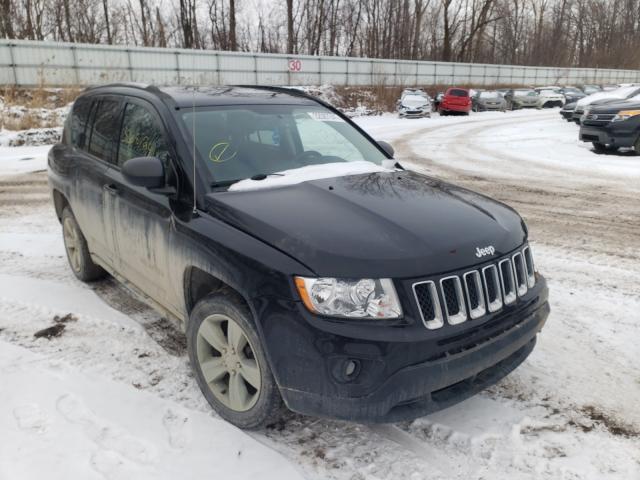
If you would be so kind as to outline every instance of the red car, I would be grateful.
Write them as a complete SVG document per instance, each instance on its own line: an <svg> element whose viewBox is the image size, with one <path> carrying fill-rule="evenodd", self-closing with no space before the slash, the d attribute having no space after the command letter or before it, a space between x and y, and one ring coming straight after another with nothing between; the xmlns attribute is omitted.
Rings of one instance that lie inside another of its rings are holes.
<svg viewBox="0 0 640 480"><path fill-rule="evenodd" d="M439 111L441 115L447 115L451 113L461 113L468 115L472 106L472 100L469 93L469 90L460 88L452 87L453 88L448 88L439 105Z"/></svg>

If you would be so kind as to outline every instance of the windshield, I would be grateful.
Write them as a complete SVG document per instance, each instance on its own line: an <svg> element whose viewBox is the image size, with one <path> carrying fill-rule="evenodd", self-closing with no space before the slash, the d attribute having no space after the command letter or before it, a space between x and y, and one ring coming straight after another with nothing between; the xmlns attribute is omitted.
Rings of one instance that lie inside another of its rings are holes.
<svg viewBox="0 0 640 480"><path fill-rule="evenodd" d="M499 92L493 91L484 91L486 92L482 92L479 94L479 98L486 99L493 99L500 98L500 96Z"/></svg>
<svg viewBox="0 0 640 480"><path fill-rule="evenodd" d="M380 150L350 124L326 108L319 106L295 105L241 105L197 109L185 111L181 116L189 136L193 134L192 126L195 122L196 151L215 181L215 186L227 186L237 181L260 175L267 175L306 166L340 162L368 161L378 165L386 158Z"/></svg>
<svg viewBox="0 0 640 480"><path fill-rule="evenodd" d="M514 93L514 95L518 97L531 96L535 96L536 94L536 92L532 90L515 90Z"/></svg>
<svg viewBox="0 0 640 480"><path fill-rule="evenodd" d="M579 89L572 87L565 87L564 90L565 93L582 93Z"/></svg>
<svg viewBox="0 0 640 480"><path fill-rule="evenodd" d="M542 89L537 91L539 94L548 95L552 95L561 93L558 90L554 89Z"/></svg>
<svg viewBox="0 0 640 480"><path fill-rule="evenodd" d="M640 91L640 87L634 86L630 86L628 87L622 87L614 90L609 93L611 93L622 98L626 98L630 97L634 95L639 91Z"/></svg>
<svg viewBox="0 0 640 480"><path fill-rule="evenodd" d="M428 100L423 96L419 95L406 95L402 100L402 104L406 106L413 107L423 106L427 104Z"/></svg>

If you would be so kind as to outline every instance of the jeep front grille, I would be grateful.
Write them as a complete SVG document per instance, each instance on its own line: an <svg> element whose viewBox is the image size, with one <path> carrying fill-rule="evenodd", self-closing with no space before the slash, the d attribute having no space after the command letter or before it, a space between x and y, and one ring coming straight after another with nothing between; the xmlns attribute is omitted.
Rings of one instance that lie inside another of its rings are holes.
<svg viewBox="0 0 640 480"><path fill-rule="evenodd" d="M535 285L535 271L530 247L526 246L509 257L502 258L498 262L486 266L479 270L472 270L456 275L451 275L441 278L438 282L430 280L414 283L412 287L423 323L429 329L437 329L443 327L445 318L449 325L454 325L479 318L489 313L497 312L505 305L510 305Z"/></svg>

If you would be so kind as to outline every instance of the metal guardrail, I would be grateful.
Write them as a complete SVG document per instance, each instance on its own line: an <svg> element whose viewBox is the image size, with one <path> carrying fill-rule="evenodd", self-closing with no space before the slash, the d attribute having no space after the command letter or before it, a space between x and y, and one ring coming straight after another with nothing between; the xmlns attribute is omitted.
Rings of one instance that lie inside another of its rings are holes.
<svg viewBox="0 0 640 480"><path fill-rule="evenodd" d="M359 58L255 53L79 44L37 41L0 39L0 85L31 86L80 86L125 81L159 84L204 84L213 85L228 84L317 85L327 83L338 85L400 85L404 86L446 84L496 85L532 85L625 83L640 82L640 70L628 70L544 67Z"/></svg>

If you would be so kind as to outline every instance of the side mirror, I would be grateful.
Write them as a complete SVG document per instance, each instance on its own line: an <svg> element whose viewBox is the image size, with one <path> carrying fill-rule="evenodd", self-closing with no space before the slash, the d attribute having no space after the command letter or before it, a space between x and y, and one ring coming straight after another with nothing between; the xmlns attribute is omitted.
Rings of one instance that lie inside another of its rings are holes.
<svg viewBox="0 0 640 480"><path fill-rule="evenodd" d="M136 157L125 162L122 168L122 173L127 181L134 185L151 189L161 188L165 186L165 177L164 166L161 160L156 157Z"/></svg>
<svg viewBox="0 0 640 480"><path fill-rule="evenodd" d="M382 141L377 141L378 145L391 157L393 158L395 153L394 149L388 142Z"/></svg>

